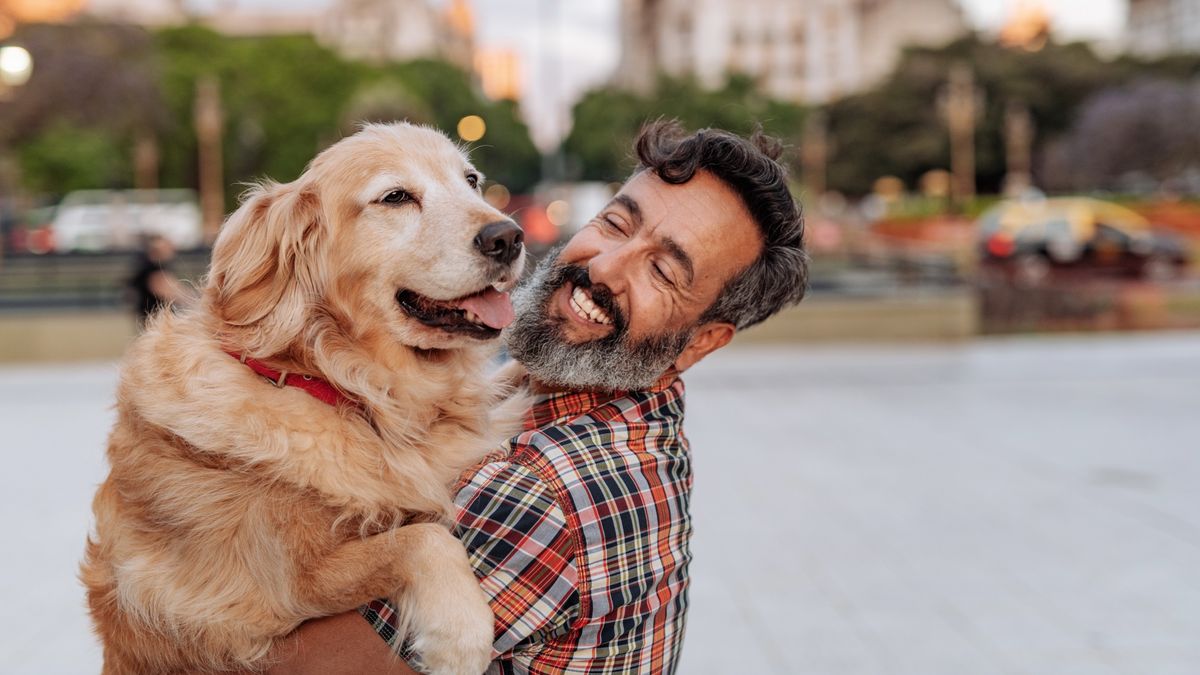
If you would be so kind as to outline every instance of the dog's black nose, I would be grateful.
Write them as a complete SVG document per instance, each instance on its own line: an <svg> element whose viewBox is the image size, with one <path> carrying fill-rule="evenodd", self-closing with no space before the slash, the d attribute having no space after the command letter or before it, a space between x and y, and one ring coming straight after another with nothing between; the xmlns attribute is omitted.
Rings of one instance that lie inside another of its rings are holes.
<svg viewBox="0 0 1200 675"><path fill-rule="evenodd" d="M502 264L509 264L520 255L523 243L523 230L511 220L504 220L487 224L479 232L474 239L475 246L484 255L494 259Z"/></svg>

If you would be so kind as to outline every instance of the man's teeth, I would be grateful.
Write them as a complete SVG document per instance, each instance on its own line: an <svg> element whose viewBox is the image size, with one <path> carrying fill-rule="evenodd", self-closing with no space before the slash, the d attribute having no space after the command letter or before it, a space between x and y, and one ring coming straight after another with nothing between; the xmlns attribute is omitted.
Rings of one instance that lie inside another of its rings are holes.
<svg viewBox="0 0 1200 675"><path fill-rule="evenodd" d="M570 304L573 310L584 320L605 325L612 324L611 318L598 307L594 303L589 296L583 289L576 287L573 292L570 300Z"/></svg>

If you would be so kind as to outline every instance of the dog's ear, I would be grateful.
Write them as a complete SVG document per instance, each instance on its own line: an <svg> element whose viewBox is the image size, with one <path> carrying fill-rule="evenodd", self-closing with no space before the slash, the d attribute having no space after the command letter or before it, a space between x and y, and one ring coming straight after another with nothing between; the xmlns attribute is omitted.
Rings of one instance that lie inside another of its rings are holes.
<svg viewBox="0 0 1200 675"><path fill-rule="evenodd" d="M240 327L256 327L264 342L274 343L302 327L306 319L305 306L319 290L316 286L318 276L314 272L318 244L321 239L321 208L316 192L293 185L269 184L253 188L243 203L227 220L214 246L206 293L211 309L225 324Z"/></svg>

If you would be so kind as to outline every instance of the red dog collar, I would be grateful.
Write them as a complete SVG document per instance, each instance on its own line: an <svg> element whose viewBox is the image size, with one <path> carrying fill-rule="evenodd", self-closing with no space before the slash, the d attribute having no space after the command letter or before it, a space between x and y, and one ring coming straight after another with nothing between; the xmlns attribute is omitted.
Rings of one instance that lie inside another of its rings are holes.
<svg viewBox="0 0 1200 675"><path fill-rule="evenodd" d="M226 351L231 356L237 359L259 375L277 387L291 386L301 389L315 398L327 404L335 407L340 403L357 406L356 402L326 381L309 375L297 375L278 371L271 368L260 361L240 355L234 352Z"/></svg>

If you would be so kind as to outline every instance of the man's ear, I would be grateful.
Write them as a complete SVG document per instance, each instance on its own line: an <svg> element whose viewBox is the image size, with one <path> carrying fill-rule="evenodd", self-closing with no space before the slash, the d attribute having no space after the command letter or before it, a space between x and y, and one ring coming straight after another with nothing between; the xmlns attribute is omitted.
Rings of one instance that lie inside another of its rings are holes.
<svg viewBox="0 0 1200 675"><path fill-rule="evenodd" d="M700 327L673 365L676 371L682 373L712 352L728 344L732 339L736 331L734 324L724 322L714 322L704 324Z"/></svg>

